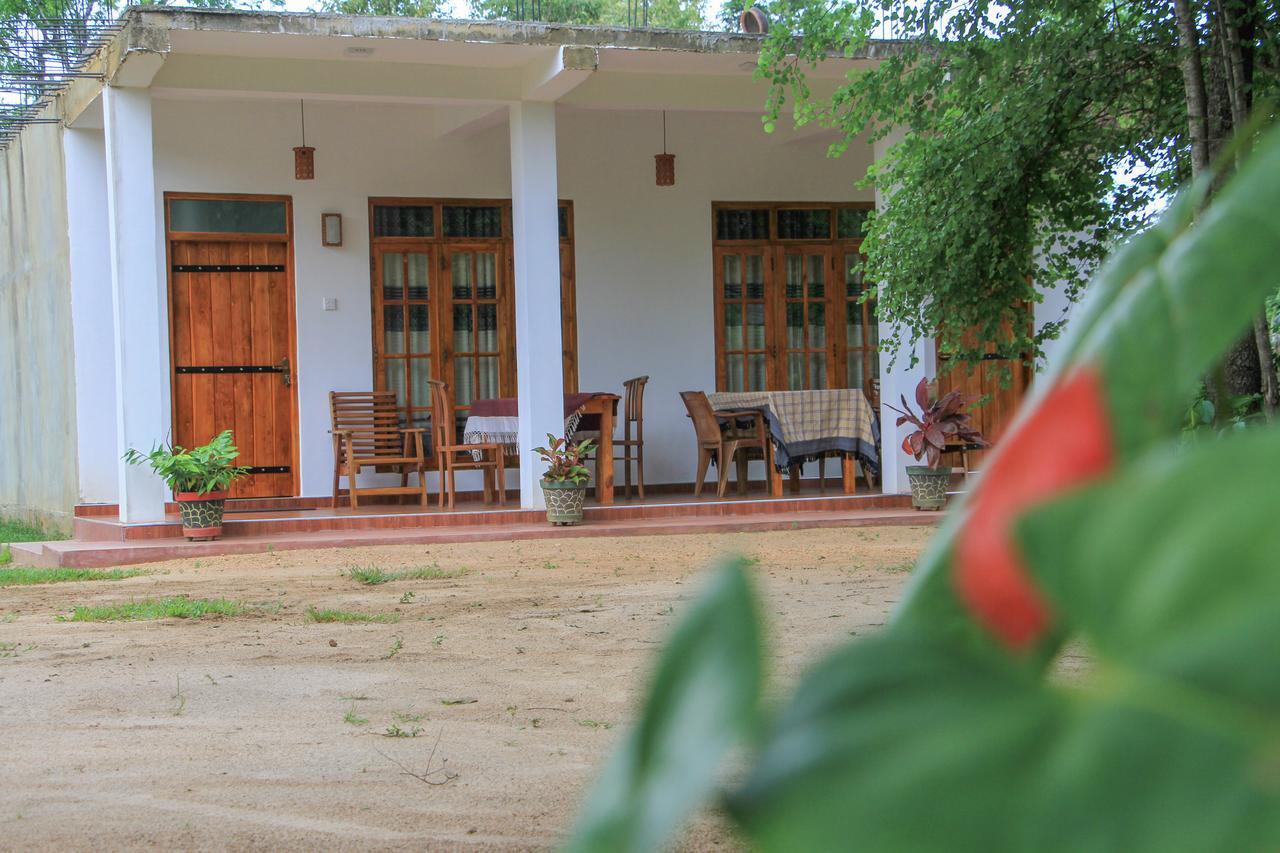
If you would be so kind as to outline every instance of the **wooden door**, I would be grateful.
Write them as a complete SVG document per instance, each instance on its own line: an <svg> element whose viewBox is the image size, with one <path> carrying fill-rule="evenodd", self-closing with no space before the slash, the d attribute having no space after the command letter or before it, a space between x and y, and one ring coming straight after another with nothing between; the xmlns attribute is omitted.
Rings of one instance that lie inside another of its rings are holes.
<svg viewBox="0 0 1280 853"><path fill-rule="evenodd" d="M961 363L952 368L947 357L940 357L938 364L938 394L943 395L955 389L973 399L986 399L985 403L971 409L973 423L988 441L995 445L1012 420L1026 393L1030 380L1030 370L1020 362L1000 359L989 358L973 366ZM989 451L976 451L969 454L971 467L979 471ZM1011 380L1007 386L1002 386L1001 376L1006 366L1011 371Z"/></svg>
<svg viewBox="0 0 1280 853"><path fill-rule="evenodd" d="M514 393L515 378L513 305L507 271L510 265L501 246L483 245L448 245L445 249L445 273L442 327L445 331L441 378L450 386L458 420L462 421L473 400L508 396Z"/></svg>
<svg viewBox="0 0 1280 853"><path fill-rule="evenodd" d="M176 238L170 240L170 302L172 335L174 443L188 448L205 443L224 429L231 429L240 452L239 463L249 467L251 475L232 485L232 497L294 496L296 492L294 363L290 245L287 239L219 238L212 236L200 239Z"/></svg>
<svg viewBox="0 0 1280 853"><path fill-rule="evenodd" d="M766 246L716 248L714 253L716 297L715 301L717 351L723 355L717 361L717 388L724 391L764 391L770 388L769 376L771 356L776 356L776 347L770 343L771 326L769 322L771 250Z"/></svg>
<svg viewBox="0 0 1280 853"><path fill-rule="evenodd" d="M434 378L438 347L436 330L440 328L435 290L435 250L431 245L410 243L374 247L374 273L379 295L380 314L374 317L374 344L375 372L380 381L378 388L395 392L407 426L428 427L431 402L428 380Z"/></svg>
<svg viewBox="0 0 1280 853"><path fill-rule="evenodd" d="M775 352L779 353L772 387L783 390L818 390L833 387L830 377L836 375L834 334L830 333L835 319L829 311L832 261L830 248L823 246L784 247L778 250L777 270L780 292L776 305L778 313L774 327L776 331Z"/></svg>

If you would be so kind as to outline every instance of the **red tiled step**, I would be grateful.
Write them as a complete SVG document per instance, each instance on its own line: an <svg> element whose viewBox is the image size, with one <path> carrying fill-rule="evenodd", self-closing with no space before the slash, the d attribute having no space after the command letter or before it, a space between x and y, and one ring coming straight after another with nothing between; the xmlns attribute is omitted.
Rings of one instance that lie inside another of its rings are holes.
<svg viewBox="0 0 1280 853"><path fill-rule="evenodd" d="M64 567L106 567L172 559L274 551L395 544L442 544L500 539L505 540L743 532L840 527L937 524L942 514L898 508L856 509L754 513L714 516L683 515L675 517L594 521L575 527L554 527L546 523L544 514L536 512L541 521L514 520L509 523L459 524L387 529L375 528L231 536L212 542L187 542L179 538L106 542L74 540L13 546L15 563ZM514 511L524 516L533 511Z"/></svg>

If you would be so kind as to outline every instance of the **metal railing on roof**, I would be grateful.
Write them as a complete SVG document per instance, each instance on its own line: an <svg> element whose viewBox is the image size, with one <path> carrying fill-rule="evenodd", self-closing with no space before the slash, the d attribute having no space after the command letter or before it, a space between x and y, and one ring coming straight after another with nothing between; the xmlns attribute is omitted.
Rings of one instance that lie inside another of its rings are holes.
<svg viewBox="0 0 1280 853"><path fill-rule="evenodd" d="M0 148L6 148L27 125L59 123L59 119L44 114L54 96L74 80L80 78L101 78L101 75L83 71L85 61L104 46L122 27L121 22L111 19L56 18L22 17L0 22Z"/></svg>

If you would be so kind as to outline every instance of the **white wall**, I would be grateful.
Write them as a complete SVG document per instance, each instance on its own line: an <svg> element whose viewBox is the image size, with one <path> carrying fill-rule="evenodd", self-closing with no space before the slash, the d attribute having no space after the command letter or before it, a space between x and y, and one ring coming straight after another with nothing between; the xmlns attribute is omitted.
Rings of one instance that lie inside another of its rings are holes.
<svg viewBox="0 0 1280 853"><path fill-rule="evenodd" d="M655 187L653 154L661 152L661 114L561 110L557 119L559 188L575 207L580 388L619 392L624 378L649 374L646 403L647 479L653 483L690 481L694 468L693 435L677 391L715 388L711 212L712 201L871 201L873 194L853 187L870 162L870 149L852 151L839 160L827 159L822 141L785 143L763 134L757 114L669 113L667 149L676 154L676 186ZM292 147L299 144L297 101L155 100L157 191L277 193L294 197L302 492L320 496L330 490L331 461L326 393L372 387L367 201L370 196L509 197L510 190L509 138L505 119L480 130L436 136L453 118L450 108L318 101L307 103L307 143L317 148L315 181L294 181ZM320 213L337 211L344 215L344 247L330 250L319 246ZM325 296L339 299L338 312L322 311Z"/></svg>
<svg viewBox="0 0 1280 853"><path fill-rule="evenodd" d="M115 503L118 499L115 356L107 213L107 183L103 130L68 128L62 133L67 173L68 239L71 279L71 302L75 356L74 366L77 422L79 502Z"/></svg>

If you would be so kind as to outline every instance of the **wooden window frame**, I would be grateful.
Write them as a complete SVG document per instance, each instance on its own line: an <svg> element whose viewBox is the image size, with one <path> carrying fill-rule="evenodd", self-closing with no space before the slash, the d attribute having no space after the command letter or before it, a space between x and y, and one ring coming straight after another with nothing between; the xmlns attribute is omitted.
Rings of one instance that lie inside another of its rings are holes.
<svg viewBox="0 0 1280 853"><path fill-rule="evenodd" d="M386 354L383 332L383 300L380 258L385 251L419 252L429 255L429 321L431 330L430 375L454 387L454 354L452 350L452 256L459 252L493 251L497 253L499 346L499 395L516 396L516 371L512 205L511 199L469 198L372 197L368 198L368 223L370 244L371 310L374 388L387 390L385 363L388 358L410 357ZM578 371L574 233L574 210L572 201L560 199L557 207L567 210L568 234L560 237L561 299L564 383L567 391L577 391ZM382 237L375 234L375 208L383 206L419 206L432 208L433 236ZM501 235L497 237L445 236L443 209L451 206L498 207L501 211ZM431 408L413 400L410 378L406 372L406 394L410 407L401 411L407 419ZM459 418L470 406L456 405ZM406 342L409 319L406 312Z"/></svg>
<svg viewBox="0 0 1280 853"><path fill-rule="evenodd" d="M784 390L788 389L786 331L786 256L794 253L806 258L816 254L823 254L826 279L823 298L826 342L826 388L870 387L878 344L872 345L868 331L875 318L873 300L861 304L863 337L861 345L850 345L847 340L846 320L849 300L843 258L861 254L862 235L842 238L839 233L840 212L847 209L872 210L874 205L868 202L713 202L711 214L713 265L716 371L716 389L729 390L728 354L743 353L744 385L748 375L746 349L728 350L725 329L725 305L744 301L724 299L724 258L728 255L760 255L764 258L765 390ZM767 209L769 233L768 239L720 240L716 233L717 213L724 209ZM827 238L782 238L778 236L778 211L826 209L830 211ZM861 377L849 377L848 358L851 351L863 352ZM807 281L808 261L802 261L802 269ZM804 304L815 301L806 294ZM806 358L806 377L811 367Z"/></svg>

